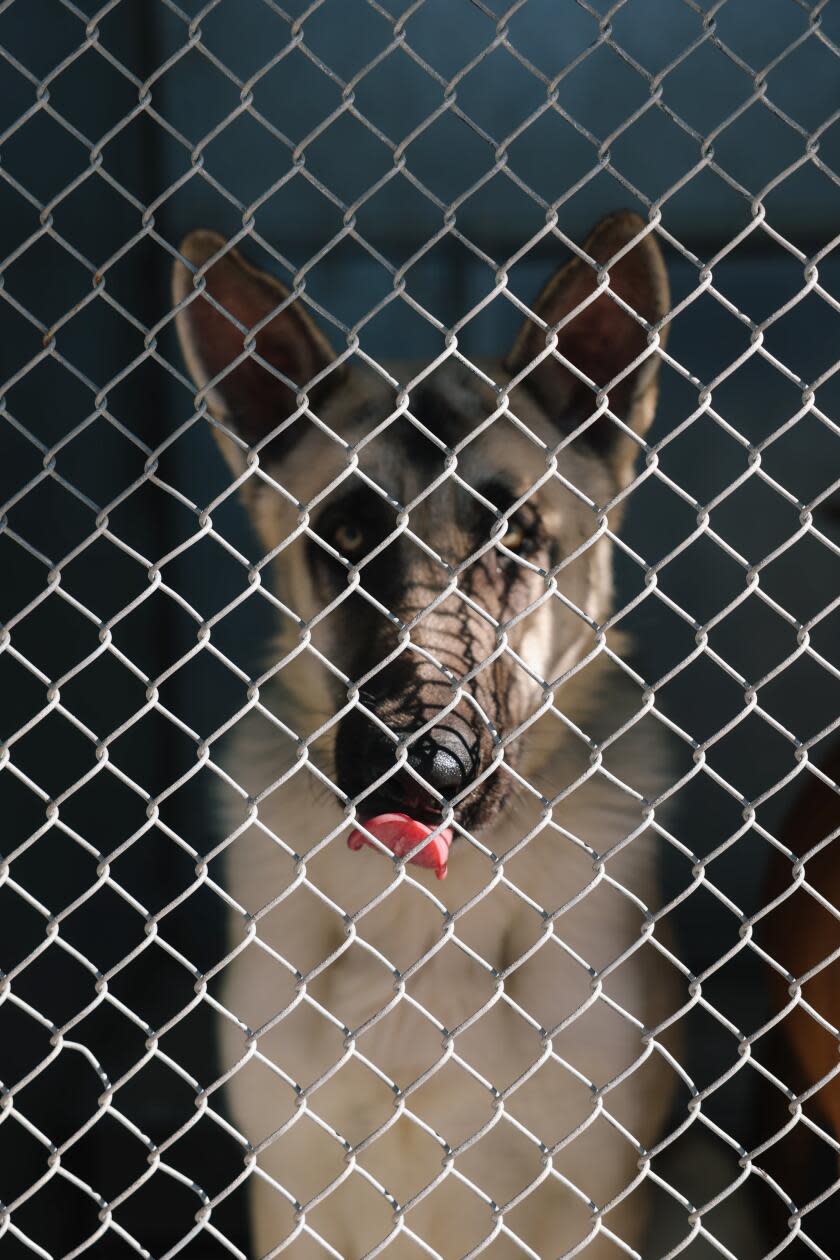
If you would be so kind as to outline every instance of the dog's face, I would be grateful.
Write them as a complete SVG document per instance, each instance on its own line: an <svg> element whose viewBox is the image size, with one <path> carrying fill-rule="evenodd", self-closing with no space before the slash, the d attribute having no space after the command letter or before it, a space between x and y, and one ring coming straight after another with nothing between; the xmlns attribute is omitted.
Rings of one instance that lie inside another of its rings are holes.
<svg viewBox="0 0 840 1260"><path fill-rule="evenodd" d="M647 327L661 321L669 307L667 277L657 245L637 217L625 213L602 221L583 248L598 266L609 262L610 293L596 296L596 270L580 259L567 264L544 290L505 363L473 367L451 357L429 374L416 365L380 372L352 358L339 361L307 313L276 280L252 268L217 235L198 231L186 239L174 276L178 331L190 371L211 409L224 453L242 483L244 501L268 551L277 596L287 609L279 651L292 653L303 631L305 646L281 672L302 728L319 729L328 713L337 715L318 745L342 795L357 801L362 816L395 809L432 822L450 802L461 825L472 832L490 823L513 787L526 729L537 712L552 701L551 685L595 647L596 628L609 609L612 563L599 512L631 480L638 441L653 419L658 358L648 351ZM595 417L597 389L606 386L612 415Z"/></svg>

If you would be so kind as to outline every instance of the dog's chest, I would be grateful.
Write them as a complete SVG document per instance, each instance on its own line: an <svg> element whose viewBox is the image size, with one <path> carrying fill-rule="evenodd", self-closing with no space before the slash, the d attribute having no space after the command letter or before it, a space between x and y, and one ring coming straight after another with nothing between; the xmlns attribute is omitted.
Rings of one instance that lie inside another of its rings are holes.
<svg viewBox="0 0 840 1260"><path fill-rule="evenodd" d="M637 903L622 893L575 843L555 828L547 828L502 866L463 839L454 844L446 881L412 865L397 882L389 858L370 850L350 852L343 832L307 862L305 873L266 836L241 837L229 861L228 885L234 898L257 918L256 938L229 968L226 1004L255 1031L289 1012L259 1043L296 1081L312 1080L340 1057L352 1036L355 1054L402 1089L458 1047L477 1071L503 1087L541 1054L546 1033L554 1031L565 1058L591 1054L593 1042L603 1050L602 1073L620 1069L638 1040L638 1028L601 1008L589 1012L595 974L638 942L642 917ZM275 808L262 811L265 823L278 835L297 838L297 852L305 852L339 822L333 809L279 797ZM575 834L598 829L602 843L632 830L633 819L619 817L590 789L583 789L575 809ZM643 971L631 957L608 982L608 992L647 1023ZM655 871L650 847L641 836L621 858L622 876L647 900L652 892ZM528 828L529 819L503 816L484 844L503 854ZM242 928L233 921L232 936L241 940ZM593 1038L595 1017L606 1026Z"/></svg>

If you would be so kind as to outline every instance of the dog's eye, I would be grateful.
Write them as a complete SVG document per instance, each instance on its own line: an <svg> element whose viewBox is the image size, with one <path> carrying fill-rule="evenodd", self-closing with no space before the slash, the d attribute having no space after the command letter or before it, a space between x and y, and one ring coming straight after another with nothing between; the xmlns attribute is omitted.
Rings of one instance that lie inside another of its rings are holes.
<svg viewBox="0 0 840 1260"><path fill-rule="evenodd" d="M510 558L505 556L505 551L524 557L533 555L539 549L538 526L538 519L531 509L527 505L520 509L508 520L506 532L498 539L500 546L506 550L500 552L500 557L503 561Z"/></svg>
<svg viewBox="0 0 840 1260"><path fill-rule="evenodd" d="M357 522L350 520L344 520L337 523L332 530L329 539L335 549L345 555L350 556L359 554L363 547L365 540L364 532Z"/></svg>
<svg viewBox="0 0 840 1260"><path fill-rule="evenodd" d="M526 533L523 525L515 520L508 522L508 527L507 531L500 540L501 544L510 551L518 552L522 549L526 539Z"/></svg>

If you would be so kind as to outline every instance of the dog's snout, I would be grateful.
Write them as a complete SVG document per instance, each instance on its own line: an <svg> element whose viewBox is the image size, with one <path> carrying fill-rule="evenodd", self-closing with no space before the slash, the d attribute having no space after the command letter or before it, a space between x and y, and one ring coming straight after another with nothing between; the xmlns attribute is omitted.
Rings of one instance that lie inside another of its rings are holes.
<svg viewBox="0 0 840 1260"><path fill-rule="evenodd" d="M389 737L362 709L354 709L345 716L339 727L336 749L337 784L349 798L363 797L365 811L377 812L398 809L420 816L436 814L450 802L459 800L477 776L480 735L450 713L447 724L442 722L419 735L396 731ZM405 741L407 766L401 768L401 741Z"/></svg>
<svg viewBox="0 0 840 1260"><path fill-rule="evenodd" d="M428 772L432 786L446 797L452 795L461 789L464 777L461 764L451 753L442 748L438 748L434 753Z"/></svg>
<svg viewBox="0 0 840 1260"><path fill-rule="evenodd" d="M410 748L408 759L413 769L444 799L451 799L466 787L472 777L472 760L462 740L453 732L442 728L425 735Z"/></svg>

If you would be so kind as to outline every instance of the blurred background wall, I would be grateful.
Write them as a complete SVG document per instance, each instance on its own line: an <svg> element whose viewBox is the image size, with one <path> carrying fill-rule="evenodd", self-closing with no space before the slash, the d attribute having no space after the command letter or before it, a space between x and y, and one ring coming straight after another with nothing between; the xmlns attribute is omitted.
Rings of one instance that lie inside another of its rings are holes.
<svg viewBox="0 0 840 1260"><path fill-rule="evenodd" d="M505 42L495 37L500 1L431 0L402 11L372 1L125 0L98 8L88 0L8 0L0 8L0 620L11 629L0 653L0 738L18 734L0 778L0 851L15 856L0 891L0 967L15 978L0 1011L0 1078L6 1087L34 1072L0 1125L0 1202L39 1186L12 1218L29 1242L7 1229L3 1256L66 1255L100 1228L99 1210L145 1173L149 1180L119 1205L92 1255L167 1254L191 1233L195 1212L237 1175L242 1153L200 1091L215 1079L211 1017L201 980L223 954L222 905L198 860L219 842L197 746L243 705L246 683L196 639L199 627L247 590L245 566L208 536L184 548L199 526L196 514L229 484L225 468L194 408L168 317L170 264L181 237L196 225L249 236L248 257L287 280L299 267L336 345L354 328L371 355L435 356L445 335L402 298L365 318L404 279L406 293L448 329L476 306L508 259L511 289L528 302L564 255L557 238L541 232L553 204L561 231L580 243L596 218L616 207L659 208L676 304L695 291L710 259L716 293L697 296L674 319L669 350L687 374L664 367L655 442L697 413L702 388L714 384L712 406L661 450L661 469L702 506L728 551L704 535L658 573L659 590L626 616L640 674L652 684L693 651L698 626L711 623L709 646L659 691L659 704L699 745L745 711L745 691L790 657L789 666L760 689L760 706L707 749L709 767L678 794L664 897L690 889L694 863L726 846L707 871L729 904L698 886L675 912L677 951L696 976L732 950L702 991L731 1027L698 1005L690 1020L685 1061L700 1089L739 1064L738 1041L766 1019L765 968L738 931L760 904L770 840L795 792L793 742L813 738L838 714L838 677L798 647L797 631L837 595L838 553L800 526L800 511L836 481L840 317L804 265L816 257L821 288L840 298L840 265L829 250L840 220L840 124L824 127L840 104L840 11L793 0L729 0L709 22L693 2L630 0L599 26L606 5L529 0L509 16ZM736 1071L704 1107L733 1140L704 1138L709 1161L725 1185L737 1172L738 1149L785 1119L780 1095L754 1071ZM635 492L624 537L648 566L660 560L696 529L697 508L659 479ZM249 675L269 625L266 602L249 597L212 627L212 643ZM496 299L458 333L467 355L503 353L519 323L511 304ZM761 1253L759 1213L744 1207L720 1227L739 1257ZM246 558L260 555L236 501L213 510L214 527ZM240 1189L215 1210L212 1221L241 1248L247 1247ZM644 568L630 556L618 559L619 607L643 590ZM837 615L812 626L810 644L837 666ZM230 1254L206 1230L181 1255ZM796 416L800 418L763 450L757 476L754 449ZM115 1085L114 1107L80 1134ZM782 547L751 589L748 572ZM766 328L758 354L754 329L789 304ZM700 1239L687 1254L713 1254Z"/></svg>

